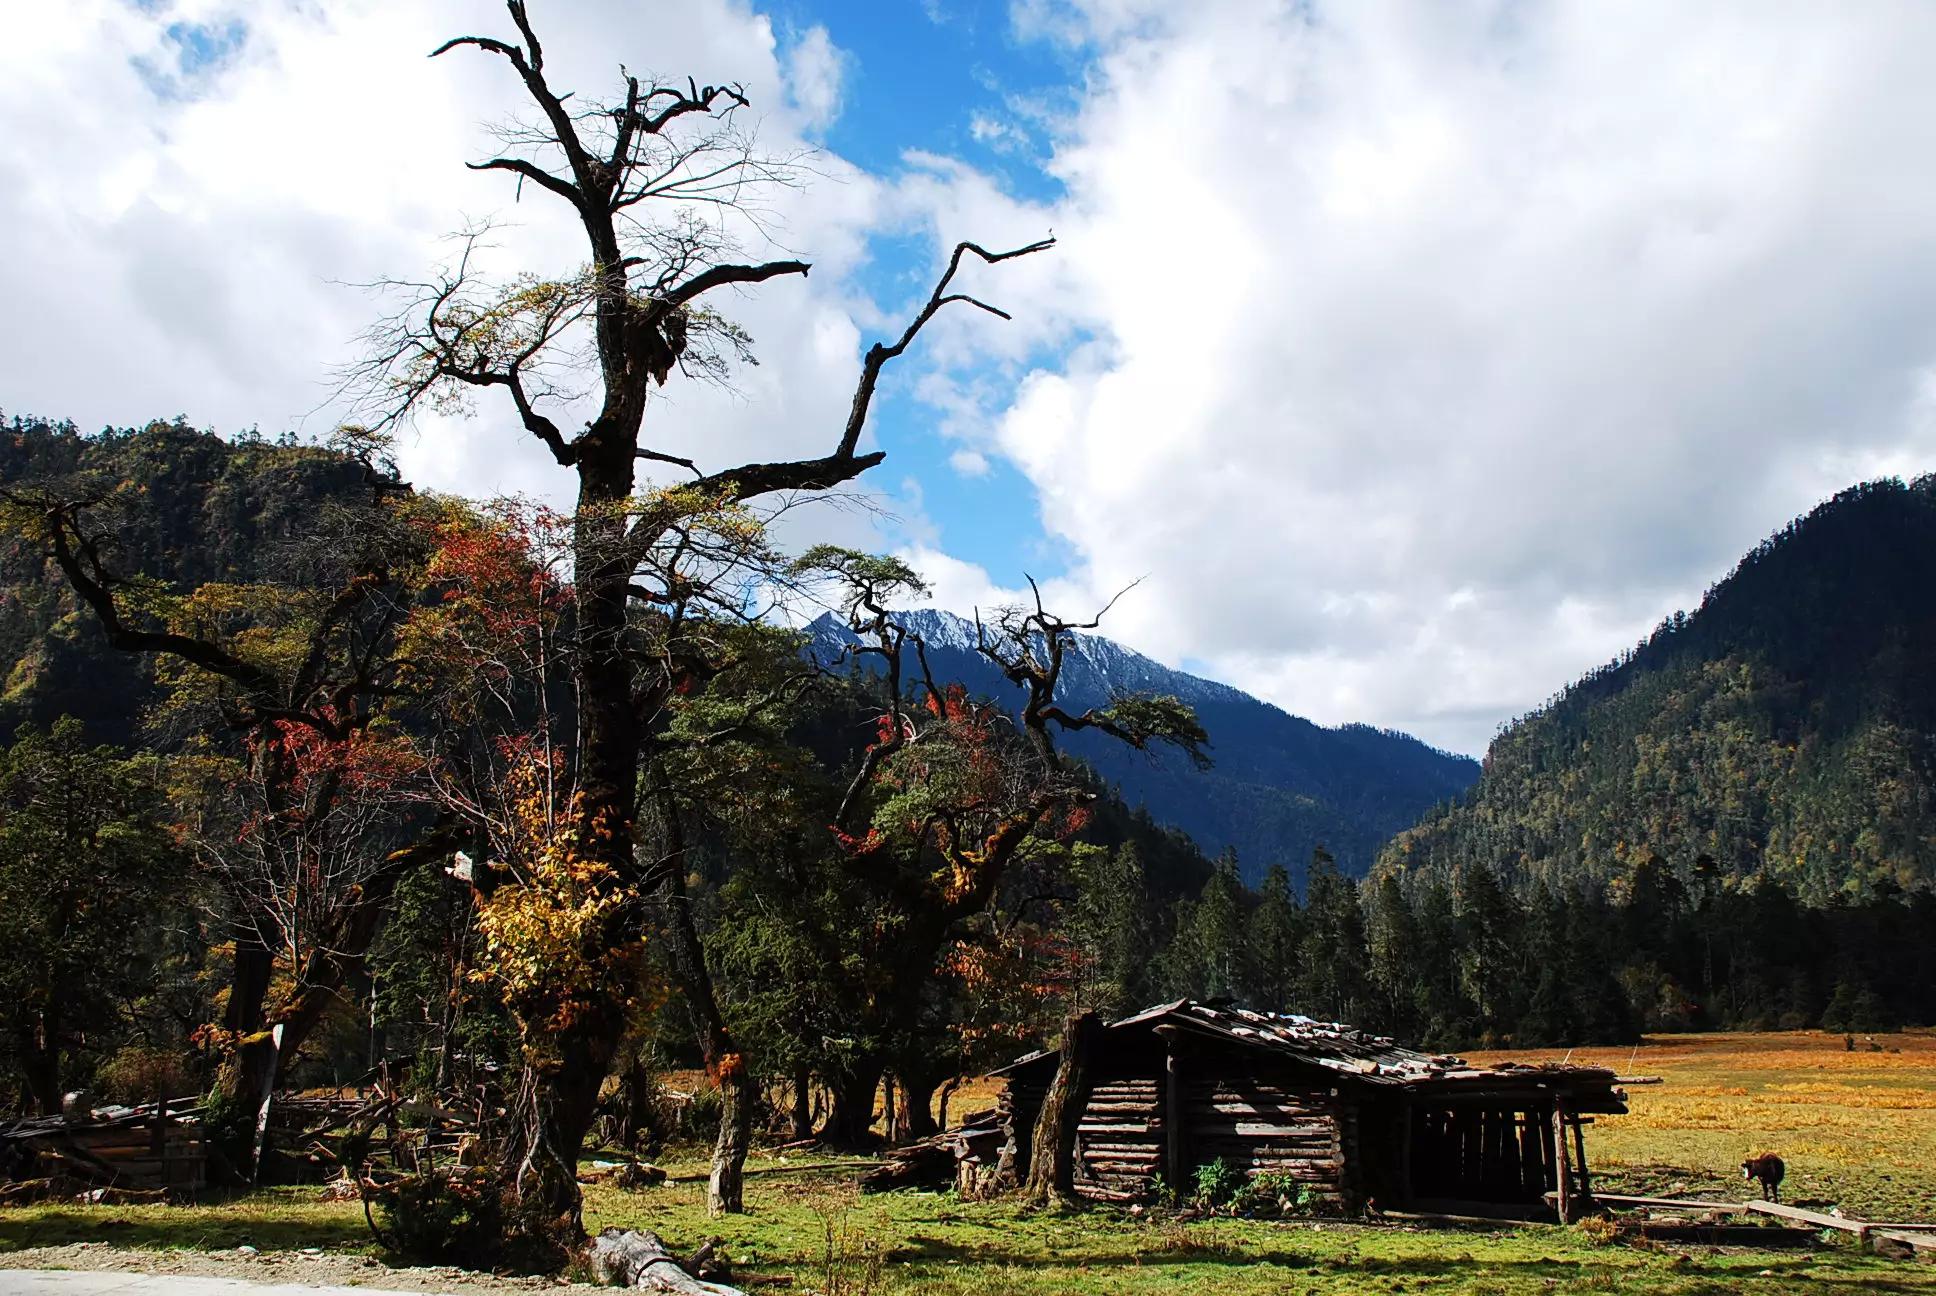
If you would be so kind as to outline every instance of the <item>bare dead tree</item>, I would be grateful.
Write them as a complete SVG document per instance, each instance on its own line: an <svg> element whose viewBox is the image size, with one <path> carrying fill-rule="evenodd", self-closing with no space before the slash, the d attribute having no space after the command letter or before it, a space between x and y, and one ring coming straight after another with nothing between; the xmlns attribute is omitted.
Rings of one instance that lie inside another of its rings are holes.
<svg viewBox="0 0 1936 1296"><path fill-rule="evenodd" d="M622 70L619 96L596 104L554 85L524 2L507 0L516 40L465 34L441 45L432 56L469 48L499 59L516 76L536 117L498 132L502 151L472 167L504 174L561 202L583 231L586 267L551 280L526 275L493 284L476 272L471 241L446 275L405 288L405 308L372 331L371 360L355 377L382 422L500 388L521 423L578 482L571 543L575 602L571 669L577 721L569 742L574 850L603 867L596 885L616 900L588 942L594 957L614 957L638 939L650 876L634 850L641 769L650 765L657 718L696 668L690 655L665 651L650 616L677 596L650 561L700 509L731 509L761 496L835 489L880 462L884 453L859 449L880 376L940 311L956 303L1004 314L955 285L968 261L990 265L1038 252L1052 239L997 253L966 241L955 248L932 293L900 336L866 352L849 414L825 456L709 468L648 443L643 434L651 394L675 373L716 377L749 352L750 338L709 304L718 293L809 273L803 260L738 260L735 229L762 226L765 194L798 178L794 160L762 157L737 123L748 99L738 85L649 83ZM566 1243L582 1233L575 1165L624 1024L623 997L590 989L545 1022L523 1017L529 1071L520 1177L507 1188ZM702 974L680 987L692 999L707 1062L727 1093L711 1203L715 1210L738 1210L749 1076ZM639 491L641 462L676 464L691 474L677 489ZM567 431L561 396L581 384L596 412L576 431ZM704 956L690 928L675 928L683 967L704 971Z"/></svg>

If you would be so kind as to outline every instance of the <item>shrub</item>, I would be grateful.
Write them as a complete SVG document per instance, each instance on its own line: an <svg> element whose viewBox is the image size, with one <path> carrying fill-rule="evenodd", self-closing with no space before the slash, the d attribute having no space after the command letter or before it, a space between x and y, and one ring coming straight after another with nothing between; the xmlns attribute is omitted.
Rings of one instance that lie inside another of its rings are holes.
<svg viewBox="0 0 1936 1296"><path fill-rule="evenodd" d="M131 1105L154 1101L164 1095L177 1098L193 1093L197 1087L179 1051L131 1045L118 1050L100 1068L97 1077L104 1096L112 1101Z"/></svg>
<svg viewBox="0 0 1936 1296"><path fill-rule="evenodd" d="M1313 1201L1309 1185L1286 1171L1267 1171L1255 1175L1246 1186L1238 1203L1239 1208L1252 1212L1288 1215L1304 1215L1312 1212Z"/></svg>
<svg viewBox="0 0 1936 1296"><path fill-rule="evenodd" d="M1220 1157L1196 1168L1194 1201L1200 1208L1211 1209L1231 1204L1245 1187L1245 1175Z"/></svg>
<svg viewBox="0 0 1936 1296"><path fill-rule="evenodd" d="M538 1218L532 1210L509 1199L495 1172L490 1168L461 1167L416 1174L369 1190L378 1225L373 1221L380 1243L404 1259L476 1269L506 1269L522 1272L551 1272L561 1267L566 1258L558 1222Z"/></svg>

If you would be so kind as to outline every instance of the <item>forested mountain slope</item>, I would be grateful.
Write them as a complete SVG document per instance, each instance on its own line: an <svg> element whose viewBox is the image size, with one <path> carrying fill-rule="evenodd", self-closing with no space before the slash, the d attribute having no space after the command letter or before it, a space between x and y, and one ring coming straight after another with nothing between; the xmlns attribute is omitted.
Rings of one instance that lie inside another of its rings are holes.
<svg viewBox="0 0 1936 1296"><path fill-rule="evenodd" d="M1887 479L1850 488L1789 525L1747 555L1691 615L1676 614L1627 656L1592 673L1498 736L1471 796L1395 839L1381 863L1416 868L1486 861L1522 875L1616 877L1655 853L1682 869L1742 878L1764 873L1815 899L1894 885L1925 888L1936 882L1936 475L1907 484Z"/></svg>
<svg viewBox="0 0 1936 1296"><path fill-rule="evenodd" d="M1324 844L1351 875L1365 872L1383 842L1438 803L1462 792L1478 774L1476 762L1433 750L1412 738L1361 726L1325 729L1220 684L1172 670L1098 636L1082 636L1068 672L1069 702L1078 708L1100 703L1117 690L1146 689L1173 694L1194 706L1213 740L1214 769L1200 773L1178 754L1142 755L1094 734L1077 734L1071 748L1159 823L1183 830L1210 854L1234 846L1251 880L1281 862L1299 879L1315 845ZM120 566L181 588L269 579L300 556L321 505L368 490L364 465L337 451L249 439L226 440L177 420L83 436L73 425L16 417L0 430L0 487L54 481L121 498ZM35 549L11 539L0 545L0 737L28 722L44 728L65 713L81 718L92 741L139 744L142 711L156 699L151 658L109 650L93 617L82 612L68 586ZM980 694L1006 699L1011 687L973 647L973 626L948 613L923 609L909 616L931 645L935 672ZM813 625L815 652L830 661L851 638L831 618Z"/></svg>
<svg viewBox="0 0 1936 1296"><path fill-rule="evenodd" d="M365 466L332 450L247 439L227 440L177 420L84 436L72 425L16 417L0 428L0 488L52 482L126 504L116 512L117 571L144 574L185 589L213 582L244 583L268 578L283 565L300 561L301 539L315 530L321 504L368 491ZM28 722L44 729L63 713L81 718L91 741L128 745L136 740L141 710L155 699L153 658L110 650L94 617L81 609L69 585L35 547L11 536L0 538L0 737Z"/></svg>
<svg viewBox="0 0 1936 1296"><path fill-rule="evenodd" d="M1228 686L1176 671L1097 635L1078 635L1064 670L1065 705L1076 710L1105 703L1116 692L1137 690L1173 695L1192 706L1211 738L1212 769L1199 772L1180 754L1161 752L1145 755L1094 732L1072 734L1067 747L1158 822L1183 830L1210 855L1234 846L1246 880L1255 883L1274 864L1283 864L1300 883L1315 846L1324 845L1351 877L1366 872L1383 843L1432 807L1462 793L1478 774L1475 761L1431 748L1409 736L1356 724L1326 729ZM1020 705L1014 687L975 649L975 625L942 609L918 609L900 619L925 640L937 679L962 682L973 693ZM826 615L812 625L812 651L822 662L837 662L854 638L843 624Z"/></svg>

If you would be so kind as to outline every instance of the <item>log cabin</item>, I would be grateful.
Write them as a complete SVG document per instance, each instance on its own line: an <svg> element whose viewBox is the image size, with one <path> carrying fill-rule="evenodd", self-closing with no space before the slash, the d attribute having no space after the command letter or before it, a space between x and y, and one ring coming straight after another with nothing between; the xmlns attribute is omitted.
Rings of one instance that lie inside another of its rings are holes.
<svg viewBox="0 0 1936 1296"><path fill-rule="evenodd" d="M1471 1065L1454 1056L1419 1052L1345 1025L1184 1000L1147 1009L1104 1027L1090 1046L1085 1092L1077 1095L1074 1190L1081 1198L1121 1202L1154 1199L1168 1186L1188 1193L1199 1167L1218 1160L1249 1175L1272 1171L1300 1182L1308 1204L1342 1215L1374 1209L1523 1218L1574 1218L1592 1194L1582 1127L1596 1114L1625 1113L1626 1099L1610 1069L1563 1065ZM1025 1176L1036 1118L1059 1065L1056 1050L1032 1053L990 1074L1006 1081L994 1127L957 1153L1018 1181Z"/></svg>

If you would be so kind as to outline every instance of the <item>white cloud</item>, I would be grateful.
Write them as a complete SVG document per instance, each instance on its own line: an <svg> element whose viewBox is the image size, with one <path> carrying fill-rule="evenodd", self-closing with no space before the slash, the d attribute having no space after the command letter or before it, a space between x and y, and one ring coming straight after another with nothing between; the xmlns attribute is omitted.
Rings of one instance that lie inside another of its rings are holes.
<svg viewBox="0 0 1936 1296"><path fill-rule="evenodd" d="M1936 10L1914 5L1675 4L1466 7L1402 0L1286 5L1029 0L1015 10L1037 33L1090 42L1096 53L1082 110L1058 132L1053 170L1069 194L1048 216L1061 236L1053 299L1008 303L1089 328L1095 341L1030 374L986 441L1023 471L1092 595L1148 573L1147 593L1112 617L1112 633L1167 660L1195 660L1314 719L1390 723L1464 750L1697 595L1750 545L1825 494L1865 473L1932 468L1930 375L1936 348L1936 174L1920 163L1936 143Z"/></svg>
<svg viewBox="0 0 1936 1296"><path fill-rule="evenodd" d="M94 427L180 413L221 429L328 431L332 371L359 354L356 339L382 305L352 283L421 274L449 252L445 232L476 218L497 220L498 263L567 274L584 259L582 239L559 202L462 164L488 154L486 127L523 107L514 74L500 59L465 48L426 60L443 39L468 30L515 38L500 8L440 0L411 5L349 0L322 8L208 0L135 6L119 0L79 0L22 14L0 54L0 225L11 233L0 291L14 306L0 320L0 394L9 409L67 416ZM844 420L848 392L828 376L853 373L872 309L850 286L881 207L880 182L823 153L813 183L773 199L773 230L782 247L813 259L816 273L717 301L755 335L763 364L739 375L737 391L669 387L650 423L656 445L712 465L830 448ZM623 0L596 0L539 14L550 77L589 96L611 91L622 60L637 74L745 83L765 149L794 153L838 105L840 53L822 29L810 32L782 59L769 21L733 0L645 12ZM401 449L406 470L421 483L449 490L560 495L570 482L499 404L483 401L474 421L431 418ZM190 22L217 34L239 21L246 35L222 60L194 67L168 28Z"/></svg>
<svg viewBox="0 0 1936 1296"><path fill-rule="evenodd" d="M789 97L799 111L807 128L814 131L824 130L840 113L848 56L835 45L825 26L813 26L801 35L787 55Z"/></svg>
<svg viewBox="0 0 1936 1296"><path fill-rule="evenodd" d="M1072 556L1057 605L1086 610L1141 576L1107 631L1167 661L1193 661L1317 720L1375 720L1464 750L1697 594L1762 535L1848 480L1936 465L1936 102L1936 10L1914 4L1679 3L1448 6L1417 0L1260 4L1252 0L1014 0L1016 28L1094 60L1072 90L1039 89L1043 110L1008 122L1051 149L1063 199L1025 204L962 161L916 152L888 179L821 154L823 180L776 200L777 238L815 260L815 274L722 302L755 334L762 359L733 392L671 387L650 422L657 445L714 464L824 449L842 419L860 346L928 292L931 264L875 304L854 286L875 231L1015 247L1055 231L1055 252L964 277L963 287L1015 311L1012 325L963 310L936 319L898 387L932 404L956 473L1004 458L1032 483L1050 540ZM0 398L9 408L118 424L181 411L217 427L326 430L328 375L378 308L343 282L421 271L464 218L498 216L507 260L568 269L581 257L571 225L541 196L462 169L518 95L503 65L473 51L422 57L453 31L503 29L498 8L443 0L266 6L239 0L73 0L22 9L0 54L0 225L9 235L0 270ZM558 80L599 92L626 59L634 72L746 83L768 147L806 145L840 111L848 61L823 27L785 45L746 0L643 9L627 0L588 0L541 14ZM498 410L469 423L431 421L405 454L412 476L445 489L556 494L566 477ZM899 536L951 607L998 599L1005 580L946 556L947 501L880 482L913 517L882 526L861 511L818 510L843 537ZM220 35L239 19L242 41L207 59L166 34L177 21Z"/></svg>
<svg viewBox="0 0 1936 1296"><path fill-rule="evenodd" d="M1028 147L1031 142L1029 134L1018 124L982 110L971 113L969 126L971 138L999 153L1012 153Z"/></svg>

